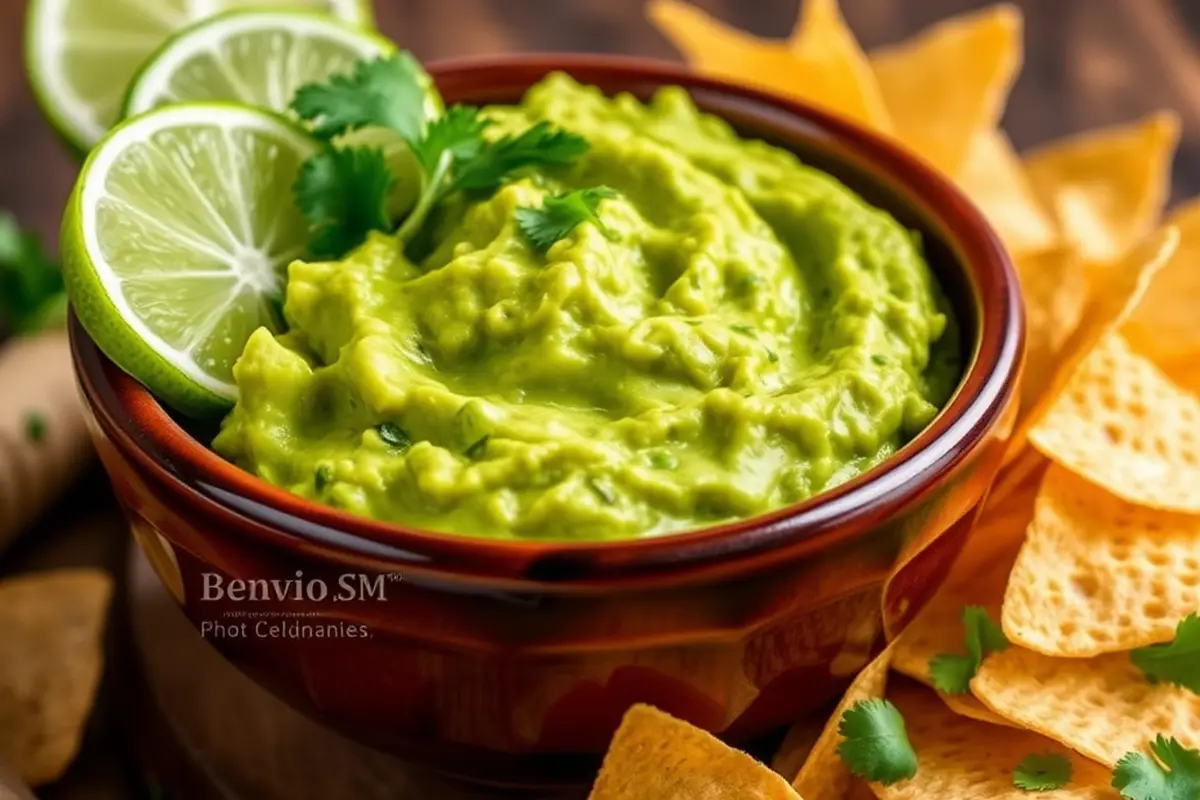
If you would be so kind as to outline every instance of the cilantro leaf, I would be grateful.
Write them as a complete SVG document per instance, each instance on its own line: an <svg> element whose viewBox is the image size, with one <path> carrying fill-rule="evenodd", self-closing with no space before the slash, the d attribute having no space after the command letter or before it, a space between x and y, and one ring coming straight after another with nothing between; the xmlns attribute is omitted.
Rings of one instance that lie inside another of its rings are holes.
<svg viewBox="0 0 1200 800"><path fill-rule="evenodd" d="M1179 623L1175 637L1171 643L1154 645L1133 650L1130 657L1151 683L1165 682L1175 684L1200 694L1200 615L1193 613Z"/></svg>
<svg viewBox="0 0 1200 800"><path fill-rule="evenodd" d="M412 145L412 151L427 174L434 171L443 152L449 152L456 162L468 161L477 157L484 146L483 132L492 122L481 116L477 108L464 105L456 105L447 110L445 114L429 124L423 137Z"/></svg>
<svg viewBox="0 0 1200 800"><path fill-rule="evenodd" d="M1120 791L1121 796L1130 800L1194 800L1200 796L1200 751L1187 749L1174 738L1169 739L1160 735L1149 747L1154 757L1138 752L1128 753L1119 760L1114 771L1112 785Z"/></svg>
<svg viewBox="0 0 1200 800"><path fill-rule="evenodd" d="M24 333L55 325L65 319L66 297L62 275L57 265L49 258L35 234L23 232L12 214L0 212L0 323L7 322L16 333Z"/></svg>
<svg viewBox="0 0 1200 800"><path fill-rule="evenodd" d="M990 653L1003 651L1009 647L1009 643L1003 632L990 618L986 610L979 606L968 606L963 609L962 619L965 631L965 645L967 655L939 654L931 660L929 666L931 680L937 690L949 694L964 694L969 692L971 679L976 675L985 657Z"/></svg>
<svg viewBox="0 0 1200 800"><path fill-rule="evenodd" d="M501 186L514 171L529 166L566 166L590 149L587 140L580 136L552 127L547 121L540 121L519 134L506 136L481 149L474 158L461 164L455 171L450 191L492 192Z"/></svg>
<svg viewBox="0 0 1200 800"><path fill-rule="evenodd" d="M519 229L536 249L543 251L567 236L580 224L590 222L597 226L605 235L611 238L611 234L597 214L598 207L601 200L615 197L617 192L607 187L601 186L545 198L540 208L522 206L517 208L515 214Z"/></svg>
<svg viewBox="0 0 1200 800"><path fill-rule="evenodd" d="M1033 754L1026 757L1015 769L1013 775L1013 785L1017 788L1031 792L1045 792L1062 788L1070 782L1073 772L1073 766L1070 760L1061 754L1048 753L1043 755Z"/></svg>
<svg viewBox="0 0 1200 800"><path fill-rule="evenodd" d="M308 222L311 236L310 251L317 258L337 258L362 243L370 230L390 231L392 225L387 209L387 198L393 179L382 149L362 147L335 148L327 147L303 163L293 187L294 202Z"/></svg>
<svg viewBox="0 0 1200 800"><path fill-rule="evenodd" d="M368 61L360 61L352 75L334 75L325 83L308 84L298 89L291 103L292 110L302 119L311 122L314 135L327 139L367 126L380 126L393 130L407 142L416 142L425 130L427 88L420 63L407 50Z"/></svg>
<svg viewBox="0 0 1200 800"><path fill-rule="evenodd" d="M883 698L874 698L859 702L845 712L839 723L839 734L844 738L836 751L853 774L867 780L888 785L914 777L918 768L917 756L908 739L903 717L893 704Z"/></svg>

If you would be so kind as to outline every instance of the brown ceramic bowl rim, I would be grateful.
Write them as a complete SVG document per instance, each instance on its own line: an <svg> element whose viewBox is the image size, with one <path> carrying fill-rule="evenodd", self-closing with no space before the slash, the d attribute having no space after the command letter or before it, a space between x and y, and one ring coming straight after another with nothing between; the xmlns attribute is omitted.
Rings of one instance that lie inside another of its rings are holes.
<svg viewBox="0 0 1200 800"><path fill-rule="evenodd" d="M74 357L83 391L104 430L156 477L192 498L251 522L245 529L287 534L266 537L276 542L296 539L348 557L440 570L481 579L512 580L550 585L662 574L743 562L793 546L808 552L821 551L876 526L931 489L981 444L1001 417L1015 388L1023 347L1023 321L1017 281L1006 252L983 216L954 186L919 159L879 136L811 106L699 75L678 64L641 58L563 53L454 59L428 65L439 86L451 96L502 75L529 83L549 70L564 70L586 83L621 80L649 85L681 85L693 92L705 92L780 114L842 148L942 230L971 287L979 329L974 353L956 393L930 426L884 463L848 482L802 502L747 519L656 537L604 541L510 540L420 530L355 516L299 497L241 470L186 433L145 389L104 357L74 318L71 323Z"/></svg>

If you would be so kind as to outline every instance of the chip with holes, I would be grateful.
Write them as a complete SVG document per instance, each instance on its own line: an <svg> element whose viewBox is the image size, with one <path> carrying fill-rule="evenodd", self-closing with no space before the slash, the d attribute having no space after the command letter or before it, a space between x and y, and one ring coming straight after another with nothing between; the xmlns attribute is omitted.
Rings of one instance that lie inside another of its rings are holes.
<svg viewBox="0 0 1200 800"><path fill-rule="evenodd" d="M1041 793L1037 797L1058 800L1117 800L1117 792L1109 788L1110 772L1103 767L1073 754L1061 745L1030 731L994 726L954 714L931 692L923 687L897 681L895 686L889 689L888 696L903 715L910 740L920 761L915 778L889 786L873 785L876 796L882 800L929 800L936 798L960 800L1025 800L1030 795L1013 785L1013 770L1029 754L1055 753L1070 758L1073 769L1073 780L1063 788Z"/></svg>
<svg viewBox="0 0 1200 800"><path fill-rule="evenodd" d="M1200 513L1200 399L1171 383L1163 372L1149 360L1133 352L1123 338L1109 335L1078 369L1066 389L1030 434L1030 442L1050 459L1129 502L1162 509L1193 513Z"/></svg>
<svg viewBox="0 0 1200 800"><path fill-rule="evenodd" d="M1003 604L1002 625L1011 642L1047 655L1079 658L1132 649L1172 639L1179 620L1200 608L1200 517L1162 511L1128 503L1059 466L1052 466L1044 479L1027 536L1011 573Z"/></svg>
<svg viewBox="0 0 1200 800"><path fill-rule="evenodd" d="M1189 748L1200 748L1200 696L1178 686L1149 683L1126 653L1114 653L1087 659L1059 659L1015 647L989 657L971 684L972 692L996 713L1022 727L1055 740L1081 754L1111 767L1128 752L1139 750L1158 735L1172 736Z"/></svg>

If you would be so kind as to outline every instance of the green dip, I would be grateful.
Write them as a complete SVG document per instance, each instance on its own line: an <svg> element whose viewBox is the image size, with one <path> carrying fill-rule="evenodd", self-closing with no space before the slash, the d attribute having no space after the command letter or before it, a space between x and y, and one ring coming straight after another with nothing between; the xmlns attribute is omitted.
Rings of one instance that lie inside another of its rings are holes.
<svg viewBox="0 0 1200 800"><path fill-rule="evenodd" d="M915 235L833 179L773 145L740 139L724 121L698 112L684 89L663 88L647 106L628 96L610 97L556 74L532 88L519 106L489 108L495 136L544 120L587 137L592 149L569 170L535 172L490 196L452 205L435 225L433 253L413 264L391 236L376 235L342 262L291 264L285 303L288 334L254 333L234 371L241 397L212 446L220 453L266 480L300 495L368 517L441 531L502 538L619 539L661 534L764 512L835 486L880 463L931 422L957 384L961 369L955 326ZM515 208L540 205L543 195L602 185L618 192L599 207L610 236L586 223L542 254L530 247L514 223Z"/></svg>

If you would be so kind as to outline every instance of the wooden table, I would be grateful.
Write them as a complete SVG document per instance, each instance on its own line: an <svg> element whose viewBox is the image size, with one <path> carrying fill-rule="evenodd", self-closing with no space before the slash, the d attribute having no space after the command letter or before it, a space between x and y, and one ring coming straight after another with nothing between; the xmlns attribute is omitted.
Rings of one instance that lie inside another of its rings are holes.
<svg viewBox="0 0 1200 800"><path fill-rule="evenodd" d="M1026 15L1028 53L1025 71L1015 89L1005 124L1019 148L1095 126L1129 120L1163 106L1177 109L1184 120L1184 139L1175 167L1174 202L1200 193L1200 4L1190 0L1018 0ZM673 48L642 18L642 0L375 0L382 30L423 59L504 51L565 50L616 52L674 58ZM21 65L22 0L0 1L0 204L52 243L77 166L37 111ZM101 472L93 468L67 503L27 536L0 564L0 575L48 566L100 563L124 579L125 534ZM128 673L119 660L111 662L101 700L79 759L65 779L39 793L45 800L122 798L133 794L137 772L120 725L124 713L121 676ZM868 48L900 39L947 15L987 4L982 0L842 0L846 16ZM697 4L746 29L762 35L785 35L795 18L797 0L696 0Z"/></svg>

